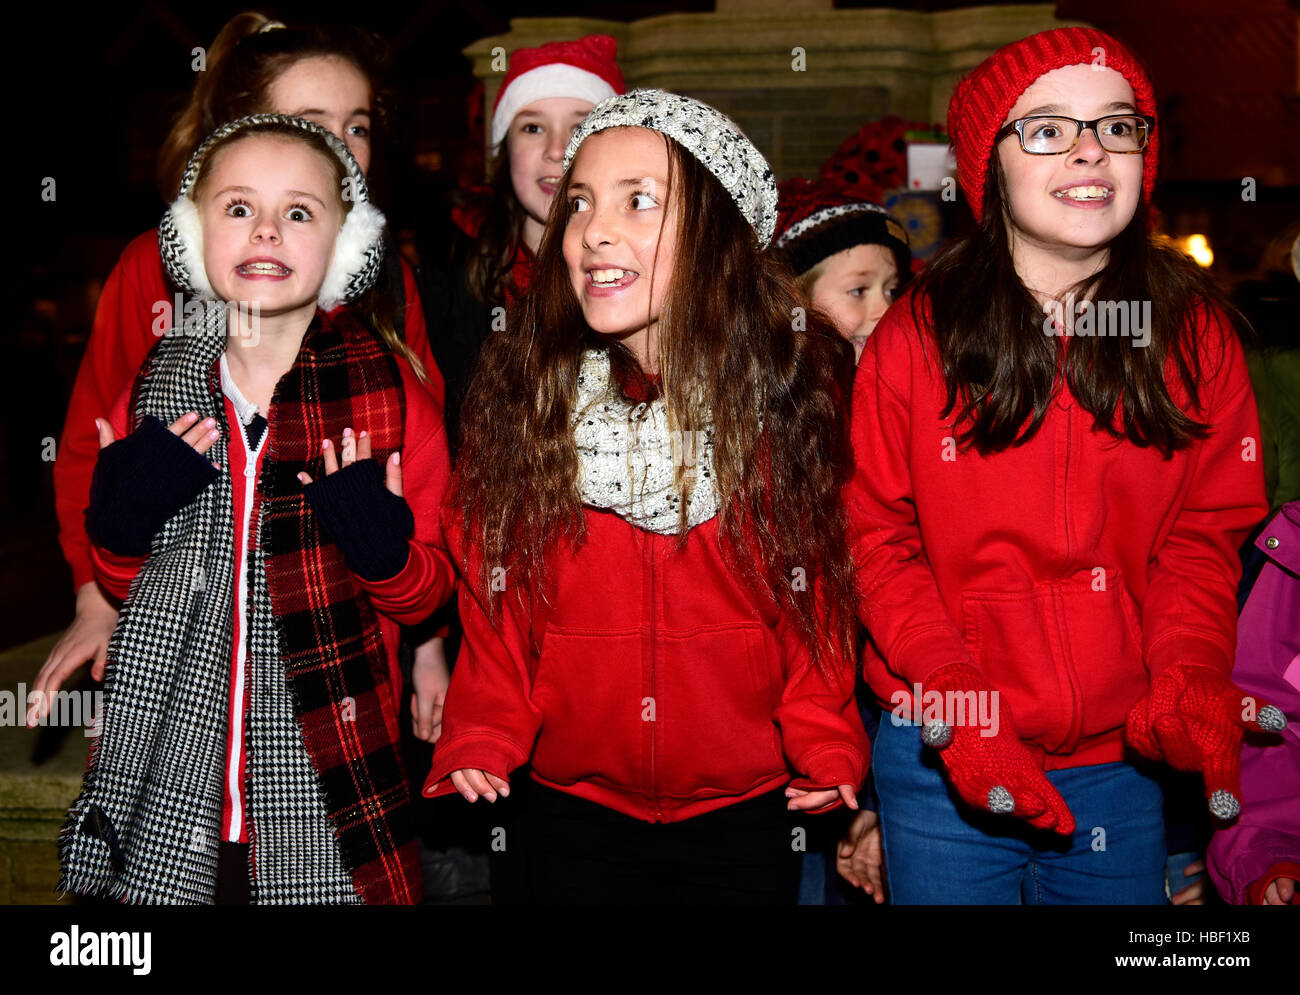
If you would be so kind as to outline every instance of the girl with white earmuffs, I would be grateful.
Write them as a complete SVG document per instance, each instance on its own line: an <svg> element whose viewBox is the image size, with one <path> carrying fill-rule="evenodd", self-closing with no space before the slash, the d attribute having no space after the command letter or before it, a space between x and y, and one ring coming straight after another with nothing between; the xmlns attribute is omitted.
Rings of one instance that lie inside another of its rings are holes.
<svg viewBox="0 0 1300 995"><path fill-rule="evenodd" d="M449 597L454 580L436 518L450 470L441 412L414 372L404 339L377 331L362 301L383 260L383 215L370 204L364 176L342 140L302 118L264 113L220 126L195 152L159 231L160 254L173 280L198 304L157 344L107 418L97 419L101 445L85 520L98 582L124 602L109 648L102 721L82 788L60 837L63 889L133 903L408 904L420 901L419 843L398 743L398 625L419 623Z"/></svg>

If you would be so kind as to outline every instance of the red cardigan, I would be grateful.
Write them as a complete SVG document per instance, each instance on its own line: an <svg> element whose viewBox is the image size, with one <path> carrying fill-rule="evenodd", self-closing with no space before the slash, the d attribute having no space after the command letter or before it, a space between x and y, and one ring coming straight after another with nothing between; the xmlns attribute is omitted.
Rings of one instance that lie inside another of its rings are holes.
<svg viewBox="0 0 1300 995"><path fill-rule="evenodd" d="M165 276L155 229L140 235L129 244L103 286L93 327L71 396L54 467L56 510L60 525L60 542L73 574L74 590L95 579L82 515L88 504L90 483L98 450L98 438L93 419L107 416L122 390L128 389L147 354L157 340L159 328L166 330L177 292ZM404 335L428 373L427 389L441 410L443 406L443 382L429 346L424 315L411 268L402 260L406 307Z"/></svg>
<svg viewBox="0 0 1300 995"><path fill-rule="evenodd" d="M1067 389L1052 401L1040 430L1028 443L988 456L954 449L952 423L938 417L946 398L932 333L915 324L910 293L889 310L868 342L856 374L852 418L856 473L846 492L862 599L860 613L879 651L867 648L866 678L888 713L901 703L911 712L911 687L940 666L959 661L974 664L1000 694L1021 739L1047 770L1121 760L1125 717L1155 674L1175 663L1205 663L1228 675L1234 654L1239 544L1266 513L1257 414L1241 347L1225 317L1202 310L1194 318L1202 364L1200 420L1211 424L1211 434L1165 461L1154 448L1141 448L1092 429L1092 419ZM1180 388L1171 387L1176 402L1188 407Z"/></svg>

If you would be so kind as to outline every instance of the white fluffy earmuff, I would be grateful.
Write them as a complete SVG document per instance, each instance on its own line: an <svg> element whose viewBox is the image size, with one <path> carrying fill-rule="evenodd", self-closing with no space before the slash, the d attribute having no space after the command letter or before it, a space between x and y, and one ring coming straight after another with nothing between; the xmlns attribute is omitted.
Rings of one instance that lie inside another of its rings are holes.
<svg viewBox="0 0 1300 995"><path fill-rule="evenodd" d="M375 283L385 255L384 232L386 221L382 213L369 202L365 178L352 154L337 136L306 119L276 114L258 114L239 119L217 128L193 154L182 177L179 194L159 223L159 249L165 268L175 284L196 298L209 299L216 297L203 262L201 218L190 194L203 162L216 143L238 133L270 124L290 126L322 137L347 169L352 205L337 236L332 258L318 296L318 306L327 312L358 297Z"/></svg>
<svg viewBox="0 0 1300 995"><path fill-rule="evenodd" d="M358 295L372 283L359 289L353 286L357 275L365 272L369 255L377 244L382 248L382 236L386 221L383 214L368 201L359 201L353 204L336 239L333 255L318 297L318 306L327 312Z"/></svg>

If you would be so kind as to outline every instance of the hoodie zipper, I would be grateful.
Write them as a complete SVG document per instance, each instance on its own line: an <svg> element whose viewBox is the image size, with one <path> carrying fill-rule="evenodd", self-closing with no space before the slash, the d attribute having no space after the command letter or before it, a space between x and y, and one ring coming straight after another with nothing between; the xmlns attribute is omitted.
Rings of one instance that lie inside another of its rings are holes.
<svg viewBox="0 0 1300 995"><path fill-rule="evenodd" d="M1059 582L1054 585L1052 603L1061 653L1060 665L1069 686L1070 715L1060 748L1072 751L1076 747L1082 725L1082 696L1079 679L1071 658L1071 644L1065 619L1066 612ZM1073 554L1070 490L1071 463L1073 439L1073 400L1067 402L1064 413L1062 493L1058 497L1058 506L1061 510L1063 524L1065 576L1070 576Z"/></svg>
<svg viewBox="0 0 1300 995"><path fill-rule="evenodd" d="M656 676L656 619L658 604L658 595L655 565L656 553L656 543L654 537L647 535L645 539L649 557L650 595L649 623L650 627L650 691L653 720L650 724L650 746L651 802L654 822L663 822L663 813L659 803L656 745L659 704L657 697Z"/></svg>

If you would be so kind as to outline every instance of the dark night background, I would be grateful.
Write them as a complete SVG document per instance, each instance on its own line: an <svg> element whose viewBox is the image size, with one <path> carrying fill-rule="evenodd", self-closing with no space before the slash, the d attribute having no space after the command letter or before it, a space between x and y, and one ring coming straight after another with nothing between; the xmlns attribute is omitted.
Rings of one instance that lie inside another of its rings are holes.
<svg viewBox="0 0 1300 995"><path fill-rule="evenodd" d="M571 16L631 21L667 13L713 10L713 2L538 3L426 2L189 4L179 10L161 3L103 5L82 9L41 5L8 22L6 113L12 122L5 214L15 222L5 255L5 299L14 302L1 333L7 350L0 420L0 650L57 630L72 618L71 577L57 546L50 464L41 460L41 439L60 435L66 400L88 332L100 284L128 240L155 225L165 206L153 183L155 152L192 87L191 49L208 45L223 22L242 9L256 9L288 21L353 21L381 33L393 46L396 104L391 129L376 142L377 199L398 230L417 231L438 221L445 192L455 185L475 144L467 129L474 79L461 49L478 39L508 31L510 18ZM1297 59L1297 3L1279 0L1161 2L1060 0L1057 16L1087 21L1118 36L1141 54L1155 76L1163 138L1157 199L1171 233L1206 232L1216 252L1215 271L1227 286L1253 273L1269 238L1300 213L1300 101ZM835 7L876 7L931 11L981 4L932 2L837 3ZM1242 204L1240 184L1247 175L1259 180L1258 202ZM58 198L50 204L39 197L43 177L55 177Z"/></svg>

